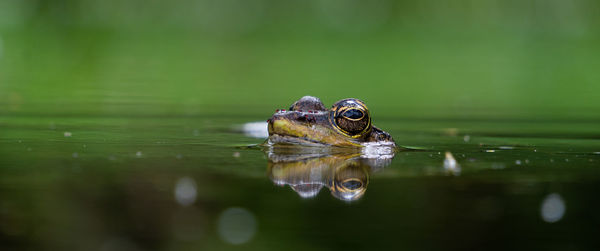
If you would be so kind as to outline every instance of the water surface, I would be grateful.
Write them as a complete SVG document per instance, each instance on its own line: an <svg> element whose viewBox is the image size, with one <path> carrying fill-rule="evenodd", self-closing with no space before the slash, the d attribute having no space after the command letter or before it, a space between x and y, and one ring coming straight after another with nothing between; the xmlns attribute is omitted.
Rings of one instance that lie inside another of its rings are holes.
<svg viewBox="0 0 600 251"><path fill-rule="evenodd" d="M238 130L240 124L261 119L248 116L54 116L39 117L25 114L20 116L3 117L0 124L2 131L0 149L1 234L3 247L28 249L133 250L231 249L243 247L253 249L326 249L395 247L409 249L490 247L495 249L524 248L597 248L594 237L600 224L599 205L595 198L600 188L600 142L595 121L464 120L439 118L431 119L374 118L377 125L391 133L400 145L419 147L419 151L402 151L383 164L338 164L344 161L310 157L298 160L289 171L273 175L273 156L261 149L243 146L260 143L264 140L247 136ZM309 195L291 187L290 180L298 181L316 167L323 169L352 166L351 175L360 175L366 186L364 193L352 200L339 199L330 187L308 188ZM444 163L446 150L454 156L457 166L451 170Z"/></svg>

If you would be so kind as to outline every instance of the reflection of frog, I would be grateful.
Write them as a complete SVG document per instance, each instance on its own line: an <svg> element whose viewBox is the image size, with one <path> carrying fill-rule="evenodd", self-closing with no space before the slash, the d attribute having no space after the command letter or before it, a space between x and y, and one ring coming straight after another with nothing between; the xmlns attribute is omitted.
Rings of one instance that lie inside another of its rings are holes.
<svg viewBox="0 0 600 251"><path fill-rule="evenodd" d="M269 136L268 143L273 144L327 145L354 147L360 147L362 143L372 142L375 143L381 143L395 146L394 140L389 134L372 125L369 111L365 104L361 101L356 99L347 99L341 100L335 103L330 110L326 109L323 104L317 97L305 96L292 104L289 111L283 110L278 110L268 121L268 128Z"/></svg>
<svg viewBox="0 0 600 251"><path fill-rule="evenodd" d="M386 159L368 159L363 157L358 153L335 153L316 150L309 152L290 151L290 149L276 149L272 148L268 154L269 159L268 166L268 175L273 182L279 185L288 185L303 198L315 197L324 185L330 189L333 196L341 200L350 201L357 200L363 196L368 186L370 173L376 169L379 169L390 163L391 159L388 155Z"/></svg>

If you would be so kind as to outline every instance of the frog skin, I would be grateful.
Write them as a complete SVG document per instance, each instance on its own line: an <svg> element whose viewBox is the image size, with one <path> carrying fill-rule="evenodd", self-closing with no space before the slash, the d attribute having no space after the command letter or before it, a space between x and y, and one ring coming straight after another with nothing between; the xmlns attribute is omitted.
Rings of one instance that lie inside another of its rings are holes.
<svg viewBox="0 0 600 251"><path fill-rule="evenodd" d="M290 106L289 110L277 110L273 116L267 120L269 137L267 143L271 145L296 145L319 146L356 147L362 147L369 143L375 143L395 147L396 145L392 137L386 132L372 125L370 112L365 104L360 100L351 98L338 101L330 109L326 109L320 99L310 96L304 96Z"/></svg>

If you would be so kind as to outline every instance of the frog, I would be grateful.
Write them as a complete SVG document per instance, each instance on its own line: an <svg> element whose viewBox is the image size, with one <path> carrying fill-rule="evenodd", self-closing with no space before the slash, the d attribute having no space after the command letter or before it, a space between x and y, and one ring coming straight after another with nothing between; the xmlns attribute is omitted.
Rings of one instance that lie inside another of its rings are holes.
<svg viewBox="0 0 600 251"><path fill-rule="evenodd" d="M396 147L396 143L390 134L373 125L370 111L364 102L355 98L348 98L337 101L328 110L319 98L312 96L304 96L291 104L288 110L279 108L268 121L268 138L266 142L270 145L330 146L334 147L359 148L374 144Z"/></svg>
<svg viewBox="0 0 600 251"><path fill-rule="evenodd" d="M323 190L328 190L334 198L348 202L359 200L365 194L369 184L371 174L382 172L392 163L395 153L393 152L388 155L371 155L340 148L298 147L269 147L266 152L267 164L267 175L274 184L282 187L287 186L304 199L310 199L315 197Z"/></svg>
<svg viewBox="0 0 600 251"><path fill-rule="evenodd" d="M367 189L371 172L382 168L370 165L368 161L363 158L358 154L346 153L314 155L306 157L304 154L295 156L287 154L269 154L267 172L270 179L276 184L282 186L287 185L301 197L305 199L309 199L314 197L321 191L323 187L327 187L333 197L343 201L354 201L360 199L365 193Z"/></svg>

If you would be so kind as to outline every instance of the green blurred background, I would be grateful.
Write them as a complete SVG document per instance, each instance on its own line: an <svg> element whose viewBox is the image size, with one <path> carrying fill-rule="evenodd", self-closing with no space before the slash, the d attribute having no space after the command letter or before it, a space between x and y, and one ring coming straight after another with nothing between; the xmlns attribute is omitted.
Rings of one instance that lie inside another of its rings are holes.
<svg viewBox="0 0 600 251"><path fill-rule="evenodd" d="M226 0L123 1L63 0L46 1L1 0L0 5L0 111L4 114L120 114L124 115L163 114L179 115L222 114L237 114L244 109L247 114L267 116L276 108L284 108L296 99L307 94L321 97L328 106L340 98L353 97L363 99L377 113L395 117L440 117L597 118L600 108L600 3L594 0L504 1L481 0L456 1L326 0L292 1L261 0L257 1Z"/></svg>

